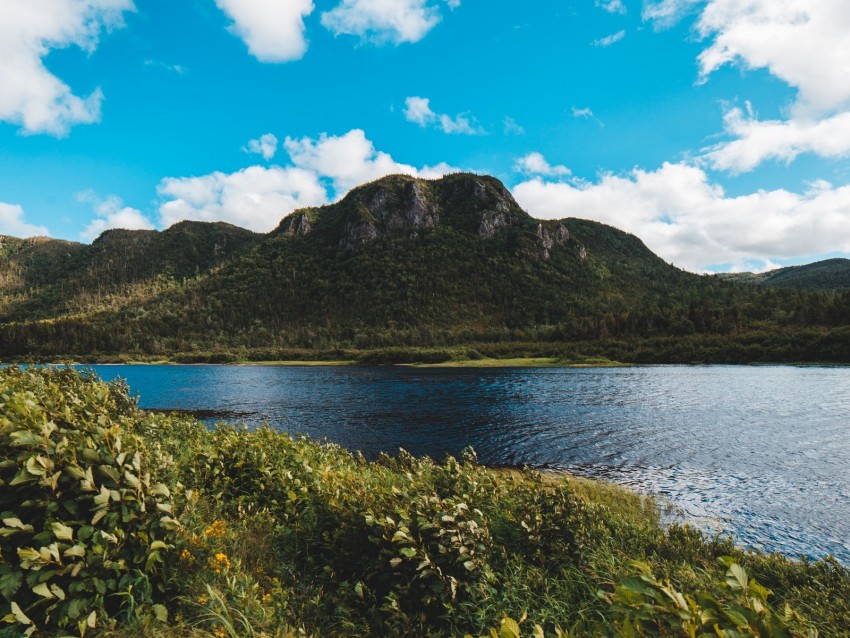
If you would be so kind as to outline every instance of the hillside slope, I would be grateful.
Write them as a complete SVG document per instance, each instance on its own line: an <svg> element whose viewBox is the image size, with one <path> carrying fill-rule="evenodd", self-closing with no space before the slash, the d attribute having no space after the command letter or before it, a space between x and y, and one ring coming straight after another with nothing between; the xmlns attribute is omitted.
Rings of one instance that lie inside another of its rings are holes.
<svg viewBox="0 0 850 638"><path fill-rule="evenodd" d="M798 288L810 290L845 290L850 289L850 259L834 258L804 265L785 267L762 273L734 273L719 275L721 277L737 283L751 283L760 285L777 287Z"/></svg>
<svg viewBox="0 0 850 638"><path fill-rule="evenodd" d="M312 349L365 348L511 342L554 342L741 334L750 331L842 326L850 295L825 292L814 298L792 290L743 286L678 270L652 253L638 238L603 224L577 219L536 221L520 208L506 188L493 177L458 173L433 181L393 175L356 188L336 204L297 211L284 218L273 232L261 236L226 224L183 222L163 231L107 231L90 246L46 243L49 259L28 262L21 276L27 283L0 289L0 356L109 353L168 353L298 347ZM17 248L0 253L0 261L21 263L19 240L7 240Z"/></svg>

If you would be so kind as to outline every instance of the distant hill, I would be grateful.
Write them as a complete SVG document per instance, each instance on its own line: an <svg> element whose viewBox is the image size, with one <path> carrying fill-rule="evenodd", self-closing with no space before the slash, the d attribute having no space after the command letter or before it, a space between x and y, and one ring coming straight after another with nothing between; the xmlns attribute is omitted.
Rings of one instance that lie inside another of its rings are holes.
<svg viewBox="0 0 850 638"><path fill-rule="evenodd" d="M580 219L536 220L522 210L506 188L494 177L457 173L434 181L394 175L356 188L334 205L298 210L284 218L275 230L263 236L222 223L183 222L163 231L108 231L89 246L60 241L3 239L0 250L0 354L6 357L121 354L148 355L236 352L271 359L292 348L313 352L356 349L471 346L488 352L535 344L534 351L603 353L630 360L707 360L723 350L725 359L763 359L770 356L820 358L821 341L845 325L850 296L825 291L810 298L777 288L744 286L679 270L652 253L638 238L606 225ZM809 329L812 338L788 351L777 335Z"/></svg>
<svg viewBox="0 0 850 638"><path fill-rule="evenodd" d="M751 283L761 285L778 287L799 288L814 290L845 290L850 289L850 259L834 258L805 265L785 267L762 273L735 273L723 274L718 276L737 283Z"/></svg>

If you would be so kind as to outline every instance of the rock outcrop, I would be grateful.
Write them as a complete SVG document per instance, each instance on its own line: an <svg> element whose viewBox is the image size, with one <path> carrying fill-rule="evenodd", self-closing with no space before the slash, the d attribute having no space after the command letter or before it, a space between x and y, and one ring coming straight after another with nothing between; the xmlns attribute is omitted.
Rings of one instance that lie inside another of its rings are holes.
<svg viewBox="0 0 850 638"><path fill-rule="evenodd" d="M295 212L285 219L282 223L282 233L287 236L305 236L310 233L312 229L312 225L309 219L307 212Z"/></svg>

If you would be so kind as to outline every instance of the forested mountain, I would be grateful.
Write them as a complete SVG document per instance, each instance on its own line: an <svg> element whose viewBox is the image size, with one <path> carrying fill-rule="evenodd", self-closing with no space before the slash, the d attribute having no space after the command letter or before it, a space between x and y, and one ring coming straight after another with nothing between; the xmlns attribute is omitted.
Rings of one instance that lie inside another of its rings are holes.
<svg viewBox="0 0 850 638"><path fill-rule="evenodd" d="M748 283L778 287L800 288L812 290L845 290L850 289L850 259L834 258L805 265L785 267L762 273L733 273L718 275L723 278L739 283Z"/></svg>
<svg viewBox="0 0 850 638"><path fill-rule="evenodd" d="M107 231L90 246L52 240L0 239L0 356L21 358L57 355L172 355L176 353L238 353L256 358L274 358L291 348L319 351L397 347L470 347L482 352L537 351L610 355L627 360L850 360L850 334L844 325L850 313L849 290L816 292L739 284L680 271L653 254L638 238L599 223L576 219L545 221L531 219L496 178L457 173L434 181L392 175L355 189L336 204L293 212L270 234L259 235L222 223L183 222L163 231Z"/></svg>

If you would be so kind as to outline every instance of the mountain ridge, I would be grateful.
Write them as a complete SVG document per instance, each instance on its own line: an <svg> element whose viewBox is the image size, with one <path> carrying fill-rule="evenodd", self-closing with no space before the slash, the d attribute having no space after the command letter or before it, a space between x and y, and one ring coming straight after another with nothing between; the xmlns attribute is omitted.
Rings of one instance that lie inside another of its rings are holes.
<svg viewBox="0 0 850 638"><path fill-rule="evenodd" d="M357 187L335 204L292 211L268 234L259 234L224 223L182 222L162 231L106 231L89 246L65 242L9 240L0 246L0 262L16 273L0 280L0 357L109 353L169 354L177 352L260 351L301 348L311 351L346 348L438 347L472 343L535 342L566 350L581 342L627 341L637 353L639 340L667 338L693 342L757 332L776 351L776 334L804 329L831 332L844 326L850 295L832 292L800 293L777 288L746 286L677 269L653 253L637 237L601 223L580 219L538 220L525 213L499 179L460 172L434 181L394 174Z"/></svg>

